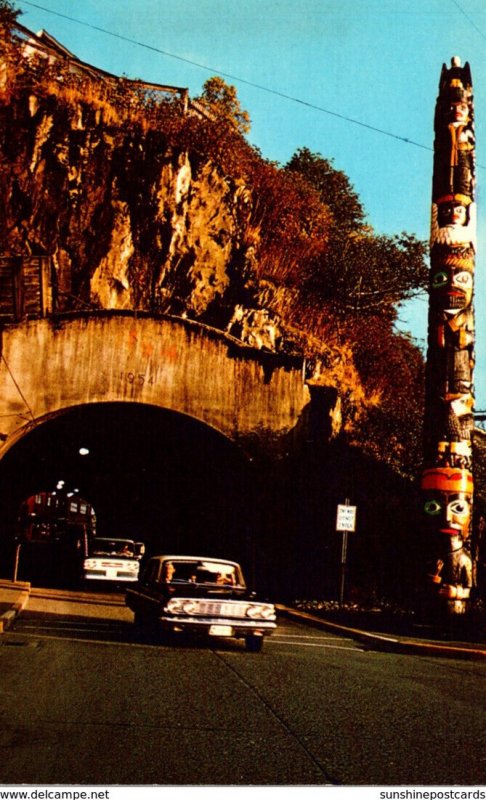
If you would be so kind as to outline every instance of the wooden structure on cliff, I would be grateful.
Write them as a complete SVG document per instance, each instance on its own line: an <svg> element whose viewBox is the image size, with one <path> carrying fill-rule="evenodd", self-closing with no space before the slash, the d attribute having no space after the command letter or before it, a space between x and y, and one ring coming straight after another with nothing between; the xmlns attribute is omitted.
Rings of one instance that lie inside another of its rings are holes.
<svg viewBox="0 0 486 800"><path fill-rule="evenodd" d="M454 57L449 68L443 64L435 113L435 130L432 202L430 290L424 449L424 468L422 474L422 489L430 559L429 578L433 591L433 602L450 614L464 614L469 607L475 572L471 547L473 486L471 439L474 425L473 408L474 325L473 294L476 240L474 107L470 67Z"/></svg>
<svg viewBox="0 0 486 800"><path fill-rule="evenodd" d="M165 98L177 98L181 101L183 110L185 114L213 119L211 113L198 102L190 98L188 88L161 84L134 79L123 78L86 62L80 59L65 47L46 31L42 30L37 33L31 31L17 22L14 27L15 34L23 44L24 56L28 58L36 57L47 58L50 63L60 62L67 67L69 71L82 78L113 84L122 82L159 100Z"/></svg>
<svg viewBox="0 0 486 800"><path fill-rule="evenodd" d="M19 322L26 318L35 318L44 317L53 310L53 292L51 270L51 261L49 256L36 256L0 256L0 322Z"/></svg>

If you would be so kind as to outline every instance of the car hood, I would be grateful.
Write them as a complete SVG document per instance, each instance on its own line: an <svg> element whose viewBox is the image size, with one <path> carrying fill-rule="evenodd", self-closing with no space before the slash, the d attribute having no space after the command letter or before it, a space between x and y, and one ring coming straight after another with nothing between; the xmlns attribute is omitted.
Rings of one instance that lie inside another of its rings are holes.
<svg viewBox="0 0 486 800"><path fill-rule="evenodd" d="M163 591L164 594L177 597L207 597L217 599L248 599L250 594L248 589L228 586L217 587L213 587L202 585L195 585L188 582L183 584L173 584L166 587Z"/></svg>

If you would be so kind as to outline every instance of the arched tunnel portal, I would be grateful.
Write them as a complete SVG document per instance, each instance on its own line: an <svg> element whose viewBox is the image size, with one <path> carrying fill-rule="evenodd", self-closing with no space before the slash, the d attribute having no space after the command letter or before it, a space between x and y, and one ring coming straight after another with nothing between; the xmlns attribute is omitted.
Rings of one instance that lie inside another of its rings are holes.
<svg viewBox="0 0 486 800"><path fill-rule="evenodd" d="M0 336L0 571L9 571L19 504L35 492L52 491L61 479L66 489L75 488L96 510L100 534L132 536L147 543L147 552L171 551L224 556L262 568L266 539L278 531L278 551L283 540L282 523L290 529L287 499L289 493L282 482L283 465L296 458L309 439L318 408L305 381L303 358L260 351L239 342L228 334L185 319L128 312L99 312L53 316L2 325ZM317 426L326 432L329 408L317 414ZM84 458L78 454L82 444L91 452Z"/></svg>
<svg viewBox="0 0 486 800"><path fill-rule="evenodd" d="M0 543L2 571L5 577L10 577L19 508L23 500L40 491L54 491L61 480L65 492L76 491L95 508L98 534L133 538L146 543L147 554L172 552L222 556L243 562L250 581L255 582L255 552L264 545L258 538L258 510L252 461L233 442L213 428L189 416L157 407L137 403L107 402L67 408L30 429L11 447L0 462L0 514L3 521L2 539ZM261 568L265 561L261 554L257 560ZM90 451L81 456L80 449ZM36 576L24 575L28 580Z"/></svg>

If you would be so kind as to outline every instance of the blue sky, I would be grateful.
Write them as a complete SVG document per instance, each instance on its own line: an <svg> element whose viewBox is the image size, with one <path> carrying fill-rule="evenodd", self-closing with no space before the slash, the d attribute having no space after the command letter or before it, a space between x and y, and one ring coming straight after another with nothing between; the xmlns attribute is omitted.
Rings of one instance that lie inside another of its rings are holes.
<svg viewBox="0 0 486 800"><path fill-rule="evenodd" d="M367 213L367 220L378 233L395 234L405 231L425 240L429 235L434 107L442 64L456 54L471 64L475 93L478 182L479 242L476 269L476 408L486 410L486 200L483 208L481 182L486 183L486 124L481 112L486 106L486 7L483 0L82 0L41 0L37 2L14 0L14 6L24 12L19 21L34 31L44 28L82 59L117 74L189 88L191 96L198 96L207 77L218 74L237 87L239 100L252 118L251 140L266 157L284 164L298 148L305 146L333 161L334 166L347 174ZM427 333L427 301L423 299L400 310L401 323L424 347Z"/></svg>

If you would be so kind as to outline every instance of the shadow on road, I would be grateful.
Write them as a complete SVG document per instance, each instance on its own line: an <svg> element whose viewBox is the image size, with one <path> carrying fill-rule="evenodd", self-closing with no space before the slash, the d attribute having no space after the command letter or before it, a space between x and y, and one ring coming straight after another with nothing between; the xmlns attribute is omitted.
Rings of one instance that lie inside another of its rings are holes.
<svg viewBox="0 0 486 800"><path fill-rule="evenodd" d="M131 622L127 621L77 615L60 615L56 613L39 612L27 610L19 616L10 629L10 634L20 634L30 637L44 637L104 643L116 643L128 645L141 645L149 647L164 649L170 648L185 649L212 650L216 649L232 651L244 649L244 642L232 639L228 640L210 640L205 637L198 638L187 634L164 634L160 631L152 630L140 630ZM86 598L76 601L88 604L97 602Z"/></svg>

